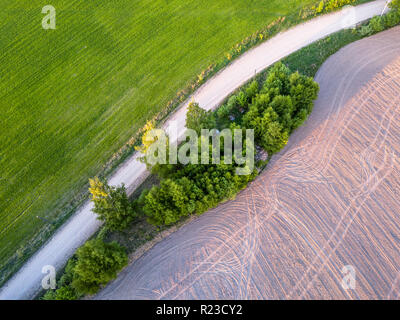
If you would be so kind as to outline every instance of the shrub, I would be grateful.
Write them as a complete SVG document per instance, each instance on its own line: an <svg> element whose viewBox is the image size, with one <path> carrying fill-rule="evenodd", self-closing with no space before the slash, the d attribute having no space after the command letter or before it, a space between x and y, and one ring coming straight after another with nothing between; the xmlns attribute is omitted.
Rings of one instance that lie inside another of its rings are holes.
<svg viewBox="0 0 400 320"><path fill-rule="evenodd" d="M325 12L329 12L341 7L351 4L355 2L355 0L326 0L325 3Z"/></svg>
<svg viewBox="0 0 400 320"><path fill-rule="evenodd" d="M64 271L63 275L60 278L58 282L58 287L67 286L71 284L73 280L74 269L76 265L76 258L72 257L74 258L69 259L65 268Z"/></svg>
<svg viewBox="0 0 400 320"><path fill-rule="evenodd" d="M79 295L77 294L75 289L70 286L65 286L63 287L62 287L56 291L56 299L54 300L75 300L79 298Z"/></svg>
<svg viewBox="0 0 400 320"><path fill-rule="evenodd" d="M57 294L56 296L56 291L54 290L48 290L43 296L42 298L41 296L41 300L57 300L56 298Z"/></svg>
<svg viewBox="0 0 400 320"><path fill-rule="evenodd" d="M67 286L63 286L60 288L56 290L49 290L45 293L41 299L42 300L76 300L80 298L81 296L74 288L69 285Z"/></svg>
<svg viewBox="0 0 400 320"><path fill-rule="evenodd" d="M252 99L252 104L249 108L249 110L243 117L242 123L244 127L254 129L256 142L266 150L271 155L279 151L286 145L290 133L302 124L313 109L314 101L318 97L319 86L312 78L303 76L298 73L290 73L290 71L283 63L276 63L269 72L261 92Z"/></svg>
<svg viewBox="0 0 400 320"><path fill-rule="evenodd" d="M81 296L71 285L73 279L74 269L76 264L76 260L73 256L73 258L69 259L67 264L61 277L57 283L58 290L48 290L41 299L44 300L78 300Z"/></svg>
<svg viewBox="0 0 400 320"><path fill-rule="evenodd" d="M380 32L388 28L394 27L400 23L400 0L394 0L388 5L391 9L386 15L382 16L377 16L371 19L368 24L361 27L358 32L359 32L361 36L368 36L378 32Z"/></svg>
<svg viewBox="0 0 400 320"><path fill-rule="evenodd" d="M384 18L379 16L376 16L370 20L369 26L370 26L372 31L375 33L383 31L385 28L384 22Z"/></svg>
<svg viewBox="0 0 400 320"><path fill-rule="evenodd" d="M118 272L127 264L128 258L124 248L115 242L111 243L106 243L98 239L94 239L87 242L76 251L77 261L74 270L72 286L78 292L84 294L94 294L99 290L101 285L104 285L116 277Z"/></svg>
<svg viewBox="0 0 400 320"><path fill-rule="evenodd" d="M389 7L395 11L400 11L400 0L392 0L390 4L389 3Z"/></svg>
<svg viewBox="0 0 400 320"><path fill-rule="evenodd" d="M398 10L392 10L387 14L384 16L385 22L385 27L388 28L394 27L400 23L400 9Z"/></svg>
<svg viewBox="0 0 400 320"><path fill-rule="evenodd" d="M368 25L364 26L362 26L359 31L360 35L364 37L367 36L371 35L373 32L372 28Z"/></svg>

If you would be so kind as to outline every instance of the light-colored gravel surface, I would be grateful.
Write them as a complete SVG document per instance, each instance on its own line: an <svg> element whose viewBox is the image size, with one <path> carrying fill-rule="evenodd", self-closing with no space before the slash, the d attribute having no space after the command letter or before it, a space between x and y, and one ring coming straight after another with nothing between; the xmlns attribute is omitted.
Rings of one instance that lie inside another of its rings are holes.
<svg viewBox="0 0 400 320"><path fill-rule="evenodd" d="M320 70L316 78L322 89L314 110L307 123L294 134L288 146L274 158L267 170L234 200L204 214L165 239L122 272L118 278L96 296L100 299L399 299L400 293L400 26L347 46L329 59ZM345 290L342 286L342 267L352 265L356 273L355 290Z"/></svg>
<svg viewBox="0 0 400 320"><path fill-rule="evenodd" d="M341 11L315 19L291 29L277 36L245 54L205 84L193 95L193 99L199 103L202 108L209 109L214 108L228 95L260 71L284 57L313 42L339 30L376 15L380 14L385 6L386 1L380 0L359 6L351 10ZM52 265L57 268L61 267L77 248L83 244L98 228L100 224L91 210L92 205L88 202L56 233L54 237L29 260L24 266L0 291L0 299L28 299L33 297L40 287L42 277L42 267L46 265ZM117 184L124 183L131 191L146 174L145 166L133 156L124 163L110 180L110 184ZM188 102L187 102L171 116L167 125L173 121L177 123L180 134L184 131L185 118Z"/></svg>

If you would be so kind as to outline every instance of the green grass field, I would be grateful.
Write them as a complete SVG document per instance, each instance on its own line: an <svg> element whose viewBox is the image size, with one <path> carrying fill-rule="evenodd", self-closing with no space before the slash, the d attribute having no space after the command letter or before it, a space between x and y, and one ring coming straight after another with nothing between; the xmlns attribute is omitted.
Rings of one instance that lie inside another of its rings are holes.
<svg viewBox="0 0 400 320"><path fill-rule="evenodd" d="M0 271L12 256L19 253L46 224L35 216L41 216L53 222L65 213L65 205L81 192L89 177L96 175L107 160L150 118L164 107L175 94L206 67L222 57L233 45L278 17L293 12L298 12L301 6L316 2L312 0L260 0L254 1L232 0L103 0L79 1L54 0L50 3L57 9L57 30L43 30L41 24L43 16L41 9L49 1L27 0L0 0L0 94L1 98L0 139Z"/></svg>

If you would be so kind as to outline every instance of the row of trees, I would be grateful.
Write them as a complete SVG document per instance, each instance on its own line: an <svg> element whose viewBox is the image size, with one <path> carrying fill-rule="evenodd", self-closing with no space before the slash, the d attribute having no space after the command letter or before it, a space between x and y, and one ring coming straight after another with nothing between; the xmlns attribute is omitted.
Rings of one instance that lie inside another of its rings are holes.
<svg viewBox="0 0 400 320"><path fill-rule="evenodd" d="M124 185L117 187L109 186L106 181L95 178L90 180L91 199L94 205L93 210L104 223L107 229L115 231L123 231L139 218L145 216L149 223L158 226L170 225L191 214L200 214L226 200L234 198L257 174L257 168L245 175L236 175L237 162L225 163L225 142L222 138L218 147L209 143L209 164L164 164L148 165L151 172L159 177L160 184L142 192L141 196L133 201L128 198ZM264 148L271 155L281 149L286 143L291 133L302 124L311 111L318 92L318 85L311 79L289 71L283 64L278 63L270 71L264 83L253 82L237 94L232 96L225 104L213 112L203 110L195 103L191 104L187 113L186 126L200 134L202 129L216 129L221 131L226 128L235 129L254 129L256 143ZM58 289L48 291L43 299L76 299L86 294L94 294L104 285L114 278L127 263L128 259L124 248L116 243L105 243L99 237L89 241L77 251L74 257L69 260L64 273L58 282ZM214 148L220 148L220 162L212 163ZM143 153L151 144L151 139L144 138ZM201 138L197 150L201 153ZM243 145L251 143L243 138ZM154 128L149 122L148 131Z"/></svg>
<svg viewBox="0 0 400 320"><path fill-rule="evenodd" d="M201 164L195 165L189 164L178 171L169 175L159 186L155 186L150 190L143 194L144 212L148 217L149 222L157 226L168 225L174 223L183 217L193 213L200 214L217 205L222 201L234 198L237 193L242 189L254 178L256 173L239 176L235 174L235 166L222 163L207 165Z"/></svg>
<svg viewBox="0 0 400 320"><path fill-rule="evenodd" d="M224 200L231 199L253 179L257 173L256 169L247 175L237 176L234 171L239 165L235 162L228 164L224 162L224 140L221 138L220 149L221 159L220 163L208 164L165 164L147 165L151 172L159 177L161 184L143 192L139 199L132 201L128 199L124 186L118 187L112 187L96 178L90 180L90 189L94 206L93 210L109 229L119 231L126 229L133 221L142 215L147 216L148 222L157 226L169 225L176 222L180 219L193 213L200 214L217 205ZM221 130L226 128L235 129L254 129L256 143L267 151L270 156L279 151L285 146L291 133L303 123L311 112L319 90L318 84L311 78L303 76L298 73L291 73L289 69L281 63L277 63L270 71L265 81L260 85L256 80L232 97L224 105L214 112L204 110L194 103L189 106L186 121L186 127L195 130L199 135L202 129L214 129ZM214 151L211 143L209 150L210 163ZM199 157L204 156L200 154L200 138L198 149ZM243 144L249 143L243 138ZM150 131L154 126L149 126Z"/></svg>
<svg viewBox="0 0 400 320"><path fill-rule="evenodd" d="M317 97L319 90L319 86L312 78L301 75L297 72L293 74L283 63L278 63L273 67L260 91L247 106L248 111L244 116L241 125L247 128L251 128L255 130L256 143L262 147L271 155L281 150L286 144L291 133L297 128L303 124L312 110L314 101Z"/></svg>

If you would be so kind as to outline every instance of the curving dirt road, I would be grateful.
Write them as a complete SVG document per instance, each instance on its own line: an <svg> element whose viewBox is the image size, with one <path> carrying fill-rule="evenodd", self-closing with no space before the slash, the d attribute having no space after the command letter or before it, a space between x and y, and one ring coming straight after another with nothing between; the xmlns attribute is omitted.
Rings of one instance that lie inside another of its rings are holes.
<svg viewBox="0 0 400 320"><path fill-rule="evenodd" d="M167 238L122 272L118 278L97 295L95 299L334 299L400 299L400 47L400 26L344 48L325 63L316 78L322 88L313 113L305 125L296 132L285 149L275 157L268 169L234 200L206 213ZM353 266L355 273L355 290L342 288L343 266Z"/></svg>
<svg viewBox="0 0 400 320"><path fill-rule="evenodd" d="M207 110L214 108L227 96L237 88L258 73L275 62L309 44L330 34L382 13L386 4L386 0L379 0L373 2L317 18L282 33L245 54L205 84L185 103L172 115L167 123L166 127L173 121L177 124L179 135L183 133L187 107L192 98ZM51 265L57 268L62 267L75 250L85 242L98 228L100 224L95 215L91 212L92 206L88 201L55 235L47 244L34 255L14 277L0 289L0 299L28 299L33 297L40 288L41 281L43 277L42 270L43 266ZM129 159L118 169L109 182L115 185L124 183L130 192L147 176L146 167L137 160L136 154Z"/></svg>

